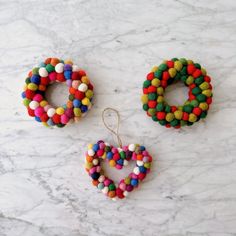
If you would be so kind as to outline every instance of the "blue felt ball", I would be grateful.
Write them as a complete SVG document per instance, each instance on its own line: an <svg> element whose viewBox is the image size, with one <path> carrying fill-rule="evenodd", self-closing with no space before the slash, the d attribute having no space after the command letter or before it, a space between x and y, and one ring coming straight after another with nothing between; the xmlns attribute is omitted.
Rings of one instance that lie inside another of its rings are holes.
<svg viewBox="0 0 236 236"><path fill-rule="evenodd" d="M100 174L96 172L92 173L94 174L91 174L92 179L97 180L100 176Z"/></svg>
<svg viewBox="0 0 236 236"><path fill-rule="evenodd" d="M138 180L136 179L131 179L131 185L133 186L137 186L138 184Z"/></svg>
<svg viewBox="0 0 236 236"><path fill-rule="evenodd" d="M144 146L140 146L140 150L143 151L145 150L145 147Z"/></svg>
<svg viewBox="0 0 236 236"><path fill-rule="evenodd" d="M41 121L40 117L35 116L35 120L39 122L41 122Z"/></svg>
<svg viewBox="0 0 236 236"><path fill-rule="evenodd" d="M25 92L22 92L21 96L23 97L21 98L25 98L26 96Z"/></svg>
<svg viewBox="0 0 236 236"><path fill-rule="evenodd" d="M87 112L88 108L86 105L82 105L81 108L82 113L83 113Z"/></svg>
<svg viewBox="0 0 236 236"><path fill-rule="evenodd" d="M54 126L55 125L53 121L51 120L53 119L49 119L47 122L48 125L50 126Z"/></svg>
<svg viewBox="0 0 236 236"><path fill-rule="evenodd" d="M32 83L39 85L40 83L40 76L38 75L32 75L31 80Z"/></svg>
<svg viewBox="0 0 236 236"><path fill-rule="evenodd" d="M147 169L143 166L139 166L139 171L142 173L146 173Z"/></svg>
<svg viewBox="0 0 236 236"><path fill-rule="evenodd" d="M71 74L73 73L69 70L65 71L64 70L64 75L66 79L66 80L70 80L71 78Z"/></svg>
<svg viewBox="0 0 236 236"><path fill-rule="evenodd" d="M94 152L98 151L99 149L99 145L98 144L94 144L93 147Z"/></svg>
<svg viewBox="0 0 236 236"><path fill-rule="evenodd" d="M117 164L124 166L123 165L123 159L119 159L117 162Z"/></svg>
<svg viewBox="0 0 236 236"><path fill-rule="evenodd" d="M110 160L112 159L113 155L113 153L112 152L108 152L107 155L107 159Z"/></svg>
<svg viewBox="0 0 236 236"><path fill-rule="evenodd" d="M77 108L79 108L81 105L81 101L77 99L74 99L73 102L73 106Z"/></svg>

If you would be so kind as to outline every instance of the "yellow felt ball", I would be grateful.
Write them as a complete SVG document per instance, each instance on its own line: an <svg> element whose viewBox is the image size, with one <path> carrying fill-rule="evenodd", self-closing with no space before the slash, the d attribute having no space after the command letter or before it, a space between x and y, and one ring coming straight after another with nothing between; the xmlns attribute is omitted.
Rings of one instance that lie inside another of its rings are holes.
<svg viewBox="0 0 236 236"><path fill-rule="evenodd" d="M174 68L178 71L180 71L181 70L183 66L181 62L179 61L175 61L174 64Z"/></svg>
<svg viewBox="0 0 236 236"><path fill-rule="evenodd" d="M205 82L203 82L203 83L198 86L202 89L200 90L207 90L209 87L209 83Z"/></svg>
<svg viewBox="0 0 236 236"><path fill-rule="evenodd" d="M197 116L195 114L191 113L189 115L189 119L187 119L191 122L195 122L197 120Z"/></svg>
<svg viewBox="0 0 236 236"><path fill-rule="evenodd" d="M193 64L193 61L191 60L187 60L188 65Z"/></svg>
<svg viewBox="0 0 236 236"><path fill-rule="evenodd" d="M74 108L73 110L76 117L80 117L81 116L81 112L80 108Z"/></svg>
<svg viewBox="0 0 236 236"><path fill-rule="evenodd" d="M177 72L175 68L170 68L168 71L170 75L171 78L174 78Z"/></svg>
<svg viewBox="0 0 236 236"><path fill-rule="evenodd" d="M89 80L87 76L83 76L81 79L82 82L88 85L90 81Z"/></svg>
<svg viewBox="0 0 236 236"><path fill-rule="evenodd" d="M179 110L176 110L174 113L175 118L179 120L181 120L183 115L183 112Z"/></svg>
<svg viewBox="0 0 236 236"><path fill-rule="evenodd" d="M156 87L159 87L161 82L160 81L159 79L155 78L151 81L151 84Z"/></svg>
<svg viewBox="0 0 236 236"><path fill-rule="evenodd" d="M93 163L91 162L86 162L85 165L86 170L87 169L91 169L93 167Z"/></svg>
<svg viewBox="0 0 236 236"><path fill-rule="evenodd" d="M103 156L102 154L102 159L105 159L106 157L106 152L104 152Z"/></svg>
<svg viewBox="0 0 236 236"><path fill-rule="evenodd" d="M151 70L151 72L156 72L158 69L157 65L156 67L155 65Z"/></svg>
<svg viewBox="0 0 236 236"><path fill-rule="evenodd" d="M208 104L205 102L201 103L200 102L199 107L204 111L208 109Z"/></svg>
<svg viewBox="0 0 236 236"><path fill-rule="evenodd" d="M194 81L194 80L193 76L188 76L187 81L186 79L186 84L189 85L191 85Z"/></svg>
<svg viewBox="0 0 236 236"><path fill-rule="evenodd" d="M148 95L147 94L143 94L141 97L141 100L143 104L147 104L148 102Z"/></svg>
<svg viewBox="0 0 236 236"><path fill-rule="evenodd" d="M56 113L59 115L65 114L64 113L64 108L63 107L59 107L56 109Z"/></svg>
<svg viewBox="0 0 236 236"><path fill-rule="evenodd" d="M178 108L177 106L178 110L183 111L183 106L178 106Z"/></svg>
<svg viewBox="0 0 236 236"><path fill-rule="evenodd" d="M87 90L85 94L87 98L91 99L93 96L93 91L89 89L90 90Z"/></svg>
<svg viewBox="0 0 236 236"><path fill-rule="evenodd" d="M26 83L25 85L24 83L23 89L24 91L28 88Z"/></svg>
<svg viewBox="0 0 236 236"><path fill-rule="evenodd" d="M211 97L212 95L212 91L209 89L202 91L202 95L203 94L208 97Z"/></svg>
<svg viewBox="0 0 236 236"><path fill-rule="evenodd" d="M88 146L88 149L92 149L93 148L93 144L89 143L91 144L88 144L87 148Z"/></svg>
<svg viewBox="0 0 236 236"><path fill-rule="evenodd" d="M167 113L165 119L169 122L171 122L174 118L175 117L173 113Z"/></svg>
<svg viewBox="0 0 236 236"><path fill-rule="evenodd" d="M64 64L68 64L73 65L73 62L70 60L68 59L64 61Z"/></svg>
<svg viewBox="0 0 236 236"><path fill-rule="evenodd" d="M37 85L33 83L29 83L27 86L27 88L33 91L36 91L38 89L38 85Z"/></svg>
<svg viewBox="0 0 236 236"><path fill-rule="evenodd" d="M44 107L49 104L48 103L46 100L42 100L40 103L41 108L42 107Z"/></svg>
<svg viewBox="0 0 236 236"><path fill-rule="evenodd" d="M115 160L110 160L109 163L110 166L113 167L117 164L116 163Z"/></svg>
<svg viewBox="0 0 236 236"><path fill-rule="evenodd" d="M161 103L164 102L164 97L162 96L158 96L157 99L157 103Z"/></svg>
<svg viewBox="0 0 236 236"><path fill-rule="evenodd" d="M202 75L205 76L207 73L205 69L206 68L201 68Z"/></svg>
<svg viewBox="0 0 236 236"><path fill-rule="evenodd" d="M50 126L46 123L48 122L42 122L42 123L45 127L49 127Z"/></svg>
<svg viewBox="0 0 236 236"><path fill-rule="evenodd" d="M83 97L82 104L88 106L90 105L90 101L86 96L84 99Z"/></svg>
<svg viewBox="0 0 236 236"><path fill-rule="evenodd" d="M159 95L163 95L164 91L165 90L161 87L158 87L157 90L157 94Z"/></svg>

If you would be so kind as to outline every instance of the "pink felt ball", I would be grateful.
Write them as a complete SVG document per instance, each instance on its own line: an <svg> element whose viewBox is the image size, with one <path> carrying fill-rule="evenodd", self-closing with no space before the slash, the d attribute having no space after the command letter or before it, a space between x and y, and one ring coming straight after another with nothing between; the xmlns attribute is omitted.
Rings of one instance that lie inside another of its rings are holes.
<svg viewBox="0 0 236 236"><path fill-rule="evenodd" d="M133 179L138 179L138 176L136 174L132 173L131 172L130 177Z"/></svg>
<svg viewBox="0 0 236 236"><path fill-rule="evenodd" d="M89 174L92 174L96 172L96 167L94 167L89 170Z"/></svg>
<svg viewBox="0 0 236 236"><path fill-rule="evenodd" d="M43 100L43 96L40 94L36 94L33 98L34 101L41 102Z"/></svg>
<svg viewBox="0 0 236 236"><path fill-rule="evenodd" d="M102 149L106 148L105 147L105 144L103 142L99 144L99 148Z"/></svg>
<svg viewBox="0 0 236 236"><path fill-rule="evenodd" d="M101 166L97 166L96 168L96 172L100 172L101 170Z"/></svg>
<svg viewBox="0 0 236 236"><path fill-rule="evenodd" d="M105 179L104 181L104 185L107 186L109 186L111 182L111 180L109 179Z"/></svg>
<svg viewBox="0 0 236 236"><path fill-rule="evenodd" d="M149 155L147 151L143 151L142 153L144 156L148 156Z"/></svg>
<svg viewBox="0 0 236 236"><path fill-rule="evenodd" d="M118 164L117 163L115 167L118 169L122 169L123 166Z"/></svg>
<svg viewBox="0 0 236 236"><path fill-rule="evenodd" d="M137 160L137 156L135 152L133 152L132 156L132 160Z"/></svg>
<svg viewBox="0 0 236 236"><path fill-rule="evenodd" d="M99 156L102 156L104 154L104 150L103 149L99 149L97 152L98 157Z"/></svg>
<svg viewBox="0 0 236 236"><path fill-rule="evenodd" d="M39 107L36 108L34 112L35 112L35 116L39 117L43 115L42 114L44 113L44 108L39 106Z"/></svg>
<svg viewBox="0 0 236 236"><path fill-rule="evenodd" d="M49 105L45 105L47 106L44 106L44 111L46 112L51 108L53 107Z"/></svg>
<svg viewBox="0 0 236 236"><path fill-rule="evenodd" d="M67 110L66 108L65 114L70 118L74 117L73 116L73 109L69 108Z"/></svg>
<svg viewBox="0 0 236 236"><path fill-rule="evenodd" d="M118 159L119 161L120 157L119 153L115 153L113 156L113 160L117 161Z"/></svg>
<svg viewBox="0 0 236 236"><path fill-rule="evenodd" d="M124 183L120 183L119 186L120 189L124 191L125 191L126 187L126 184Z"/></svg>
<svg viewBox="0 0 236 236"><path fill-rule="evenodd" d="M118 152L117 148L113 147L112 150L113 153L117 153Z"/></svg>
<svg viewBox="0 0 236 236"><path fill-rule="evenodd" d="M79 84L80 86L80 81L76 80L75 80L73 81L72 82L72 87L76 89L78 89Z"/></svg>
<svg viewBox="0 0 236 236"><path fill-rule="evenodd" d="M54 72L51 72L49 75L50 82L51 81L55 81L57 76L57 74L54 70Z"/></svg>
<svg viewBox="0 0 236 236"><path fill-rule="evenodd" d="M131 192L133 189L132 185L127 185L126 187L126 191Z"/></svg>
<svg viewBox="0 0 236 236"><path fill-rule="evenodd" d="M61 117L61 123L63 124L67 124L68 123L70 119L67 115L63 114Z"/></svg>

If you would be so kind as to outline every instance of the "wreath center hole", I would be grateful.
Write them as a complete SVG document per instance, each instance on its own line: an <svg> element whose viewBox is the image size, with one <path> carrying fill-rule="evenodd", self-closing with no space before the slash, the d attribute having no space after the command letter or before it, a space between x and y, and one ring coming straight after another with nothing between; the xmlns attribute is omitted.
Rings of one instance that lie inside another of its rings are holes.
<svg viewBox="0 0 236 236"><path fill-rule="evenodd" d="M68 86L64 83L54 82L56 83L50 84L46 91L46 95L45 95L47 100L49 104L55 107L63 106L63 105L67 103L69 94L68 90Z"/></svg>
<svg viewBox="0 0 236 236"><path fill-rule="evenodd" d="M168 86L165 90L165 92L164 97L166 102L170 105L180 106L183 105L188 98L188 91L189 91L187 86L180 82L178 82Z"/></svg>
<svg viewBox="0 0 236 236"><path fill-rule="evenodd" d="M123 168L119 170L114 167L109 166L109 163L106 161L101 161L101 165L105 175L106 176L111 179L117 184L119 183L121 179L123 179L129 175L133 170L136 165L136 162L131 160L130 160L128 165L127 166L123 166Z"/></svg>

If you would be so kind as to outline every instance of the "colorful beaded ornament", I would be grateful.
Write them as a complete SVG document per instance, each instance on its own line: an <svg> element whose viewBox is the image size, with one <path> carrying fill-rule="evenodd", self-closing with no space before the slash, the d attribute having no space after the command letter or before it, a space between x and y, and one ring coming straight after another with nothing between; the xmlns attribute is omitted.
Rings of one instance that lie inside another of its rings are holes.
<svg viewBox="0 0 236 236"><path fill-rule="evenodd" d="M83 117L91 107L91 103L93 96L93 86L86 75L85 71L81 70L77 65L74 65L72 61L65 61L55 58L48 58L37 67L33 68L29 73L25 81L24 92L22 93L23 103L26 107L29 115L35 118L36 121L41 122L46 126L52 126L63 127L71 121L76 121ZM69 95L68 101L65 105L56 108L48 103L45 97L45 93L49 85L55 82L64 82L68 85Z"/></svg>
<svg viewBox="0 0 236 236"><path fill-rule="evenodd" d="M152 117L153 120L168 128L170 127L179 128L186 125L189 126L201 119L206 117L209 107L212 102L212 91L211 78L207 74L206 70L202 68L200 64L196 63L191 60L173 58L169 61L165 61L157 67L154 67L147 77L143 84L143 94L141 99L143 104L143 108L146 112L148 116ZM165 88L173 83L181 80L185 85L189 87L189 96L186 102L181 106L171 106L165 101L164 96Z"/></svg>
<svg viewBox="0 0 236 236"><path fill-rule="evenodd" d="M85 164L85 168L92 180L93 185L95 186L110 198L114 200L118 198L121 199L125 198L128 194L130 192L137 188L140 182L145 179L146 176L150 171L152 159L145 147L137 144L131 144L127 146L122 146L122 143L118 133L119 133L119 126L120 120L118 111L114 109L110 108L106 108L103 112L103 121L106 128L116 135L118 141L119 147L115 147L103 141L99 141L95 144L89 144L86 154ZM119 170L128 165L130 161L135 161L136 165L131 173L125 178L121 180L116 184L112 179L105 175L104 171L101 166L101 161L103 160L107 161L111 167L114 167ZM106 123L104 118L104 114L107 110L111 110L117 113L118 120L118 124L116 132L109 127Z"/></svg>

